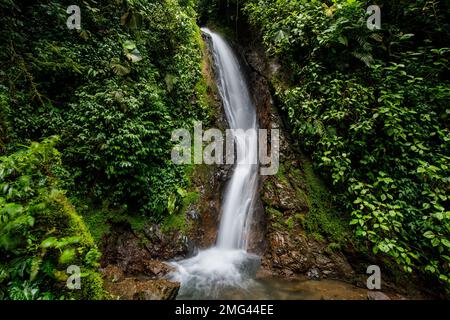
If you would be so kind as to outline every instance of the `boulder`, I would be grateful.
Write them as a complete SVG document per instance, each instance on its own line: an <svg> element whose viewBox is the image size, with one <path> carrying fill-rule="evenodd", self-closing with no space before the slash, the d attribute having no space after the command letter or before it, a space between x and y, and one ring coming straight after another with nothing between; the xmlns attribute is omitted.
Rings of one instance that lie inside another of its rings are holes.
<svg viewBox="0 0 450 320"><path fill-rule="evenodd" d="M145 260L142 262L144 267L143 268L143 272L141 273L147 276L160 278L171 272L175 270L175 268L166 263L162 262L158 260L152 260L148 259L150 260Z"/></svg>
<svg viewBox="0 0 450 320"><path fill-rule="evenodd" d="M178 293L180 286L179 282L174 282L163 279L142 279L134 277L126 277L119 281L114 283L105 278L105 289L115 298L123 300L171 300L175 299Z"/></svg>
<svg viewBox="0 0 450 320"><path fill-rule="evenodd" d="M391 300L391 298L382 292L380 291L368 291L367 295L367 299L370 300Z"/></svg>

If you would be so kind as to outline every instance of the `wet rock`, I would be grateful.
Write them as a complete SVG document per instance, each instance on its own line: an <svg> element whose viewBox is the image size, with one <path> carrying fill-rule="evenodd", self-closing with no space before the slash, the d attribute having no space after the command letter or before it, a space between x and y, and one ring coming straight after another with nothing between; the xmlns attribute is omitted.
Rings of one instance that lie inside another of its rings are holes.
<svg viewBox="0 0 450 320"><path fill-rule="evenodd" d="M105 288L113 297L124 300L172 300L176 298L180 287L180 284L176 282L172 282L164 279L154 280L148 280L131 277L127 277L116 283L112 283L105 280Z"/></svg>
<svg viewBox="0 0 450 320"><path fill-rule="evenodd" d="M331 259L326 256L322 254L315 254L315 255L316 264L326 267L330 265L332 263Z"/></svg>
<svg viewBox="0 0 450 320"><path fill-rule="evenodd" d="M295 274L294 273L293 271L288 269L285 269L281 271L281 274L286 277L291 277Z"/></svg>
<svg viewBox="0 0 450 320"><path fill-rule="evenodd" d="M126 224L117 224L112 226L112 232L109 236L103 240L102 249L103 254L101 260L101 266L115 265L125 273L138 273L142 267L142 261L150 258L149 252L146 249L141 243L141 239L134 234L130 226Z"/></svg>
<svg viewBox="0 0 450 320"><path fill-rule="evenodd" d="M307 273L307 277L312 280L319 280L320 278L319 272L317 268L311 268Z"/></svg>
<svg viewBox="0 0 450 320"><path fill-rule="evenodd" d="M188 211L188 217L193 220L198 220L199 218L199 213L195 210L192 210Z"/></svg>
<svg viewBox="0 0 450 320"><path fill-rule="evenodd" d="M117 266L113 265L108 265L107 267L101 270L102 274L106 281L107 281L114 282L112 283L118 282L124 279L124 274L122 270Z"/></svg>
<svg viewBox="0 0 450 320"><path fill-rule="evenodd" d="M156 281L148 281L141 283L137 285L137 289L133 296L133 299L138 300L174 300L179 292L180 284L176 282L172 282L167 280L158 280Z"/></svg>
<svg viewBox="0 0 450 320"><path fill-rule="evenodd" d="M367 299L370 300L391 300L389 296L380 291L368 291L367 295Z"/></svg>
<svg viewBox="0 0 450 320"><path fill-rule="evenodd" d="M141 274L152 277L156 277L160 278L171 272L175 270L175 268L174 267L167 264L158 260L144 260L143 263L144 267Z"/></svg>
<svg viewBox="0 0 450 320"><path fill-rule="evenodd" d="M175 299L179 289L180 284L176 282L172 282L165 279L150 279L141 274L137 277L126 276L121 268L117 265L109 265L101 270L104 281L104 288L115 298L129 300L133 299L158 300L166 300ZM173 268L160 261L154 260L145 260L142 264L144 268L143 272L154 277L158 276L162 276L171 271L173 271Z"/></svg>
<svg viewBox="0 0 450 320"><path fill-rule="evenodd" d="M259 268L256 274L256 279L261 279L268 278L272 276L272 274L271 270L264 268Z"/></svg>
<svg viewBox="0 0 450 320"><path fill-rule="evenodd" d="M101 260L101 265L104 269L105 276L112 282L118 282L125 276L144 276L150 278L160 278L172 270L172 267L158 260L166 261L175 257L184 255L187 251L187 246L181 234L177 233L163 233L158 226L152 225L146 227L138 233L132 230L130 226L126 224L113 225L111 234L103 241L102 250L103 254Z"/></svg>
<svg viewBox="0 0 450 320"><path fill-rule="evenodd" d="M183 235L179 232L175 230L162 232L159 226L154 224L144 227L145 238L149 241L145 241L145 248L150 254L152 258L157 258L163 260L168 260L180 256L184 256L188 251L188 247L187 242L183 239Z"/></svg>
<svg viewBox="0 0 450 320"><path fill-rule="evenodd" d="M218 181L223 183L224 182L228 181L230 178L232 173L233 165L229 165L225 164L224 165L218 166L216 172L215 171L215 176Z"/></svg>

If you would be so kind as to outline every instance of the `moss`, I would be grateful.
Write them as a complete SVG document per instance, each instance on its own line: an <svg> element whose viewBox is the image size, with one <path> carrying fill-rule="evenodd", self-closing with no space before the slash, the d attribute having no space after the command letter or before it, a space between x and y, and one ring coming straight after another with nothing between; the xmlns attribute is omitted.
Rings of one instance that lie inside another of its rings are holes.
<svg viewBox="0 0 450 320"><path fill-rule="evenodd" d="M103 237L110 232L110 225L108 221L109 213L102 210L96 210L84 215L86 223L96 243L100 243Z"/></svg>
<svg viewBox="0 0 450 320"><path fill-rule="evenodd" d="M91 203L87 204L78 202L78 211L81 212L85 222L96 244L100 244L103 238L111 232L111 223L129 223L132 229L136 231L142 230L147 222L153 219L152 217L134 213L126 210L126 208L110 208L108 203L106 201L101 208L97 207Z"/></svg>
<svg viewBox="0 0 450 320"><path fill-rule="evenodd" d="M280 220L283 215L281 212L274 208L270 207L268 208L266 208L267 213L272 217L278 220L279 218Z"/></svg>
<svg viewBox="0 0 450 320"><path fill-rule="evenodd" d="M289 184L288 180L286 176L286 169L284 163L280 163L279 166L278 172L277 172L276 176L282 183L287 185Z"/></svg>
<svg viewBox="0 0 450 320"><path fill-rule="evenodd" d="M161 230L164 232L172 231L173 230L177 230L184 234L186 232L187 228L186 222L186 218L184 213L176 213L178 214L173 214L166 217L161 224Z"/></svg>
<svg viewBox="0 0 450 320"><path fill-rule="evenodd" d="M326 251L331 253L332 252L340 251L342 248L342 244L340 243L330 242L332 243L329 243L326 249Z"/></svg>
<svg viewBox="0 0 450 320"><path fill-rule="evenodd" d="M325 237L330 241L337 243L343 243L349 234L349 229L344 220L338 214L332 203L329 192L321 180L316 175L313 170L312 165L307 159L303 163L304 173L308 193L307 200L309 204L309 211L302 222L307 230L311 233L321 238Z"/></svg>
<svg viewBox="0 0 450 320"><path fill-rule="evenodd" d="M142 215L128 215L126 218L126 219L130 224L132 229L138 231L143 230L144 227L149 220L150 220L149 217Z"/></svg>
<svg viewBox="0 0 450 320"><path fill-rule="evenodd" d="M218 93L218 91L211 65L212 62L208 53L206 45L202 37L199 29L198 36L199 46L201 50L202 54L202 58L200 64L200 69L202 75L198 81L195 86L195 90L198 103L203 110L207 113L205 119L214 119L220 111L220 105L217 104L215 98Z"/></svg>
<svg viewBox="0 0 450 320"><path fill-rule="evenodd" d="M293 230L294 226L294 219L291 215L291 217L287 218L284 222L286 226L287 226L289 230Z"/></svg>
<svg viewBox="0 0 450 320"><path fill-rule="evenodd" d="M104 298L103 281L97 269L99 265L98 262L100 255L92 235L82 216L77 213L73 205L71 204L62 191L55 189L37 200L43 204L45 209L36 213L36 230L46 231L43 239L51 237L58 239L54 241L76 237L76 241L64 247L64 252L51 246L44 251L46 261L51 262L53 266L52 274L55 279L64 283L68 277L66 270L69 265L76 265L80 267L82 274L81 282L82 290L70 290L64 287L61 291L57 285L54 293L61 293L71 299L100 299ZM62 260L61 258L63 253L72 251L74 253Z"/></svg>
<svg viewBox="0 0 450 320"><path fill-rule="evenodd" d="M191 192L187 192L183 198L180 209L175 214L169 215L165 217L161 224L161 230L164 232L172 231L173 230L177 230L184 234L186 234L190 227L190 224L186 223L186 213L189 207L197 203L199 198L199 193L195 191Z"/></svg>
<svg viewBox="0 0 450 320"><path fill-rule="evenodd" d="M194 191L195 192L188 192L182 200L183 204L181 211L183 212L192 204L196 204L198 201L200 196L198 192Z"/></svg>
<svg viewBox="0 0 450 320"><path fill-rule="evenodd" d="M281 222L283 218L283 213L272 207L267 207L266 210L266 212L274 222L273 221L273 226L278 229L279 228L283 228L283 226L281 223Z"/></svg>
<svg viewBox="0 0 450 320"><path fill-rule="evenodd" d="M101 276L98 272L92 270L84 271L84 273L82 269L81 286L79 293L72 294L71 298L86 300L102 300L108 297L103 286L103 280Z"/></svg>
<svg viewBox="0 0 450 320"><path fill-rule="evenodd" d="M234 39L236 39L236 34L234 29L227 26L223 24L217 23L216 23L212 20L208 22L207 27L211 30L212 30L216 33L220 34L222 37L226 38L229 42L233 42Z"/></svg>
<svg viewBox="0 0 450 320"><path fill-rule="evenodd" d="M286 228L292 232L297 222L301 226L308 232L309 236L319 241L327 240L337 244L344 243L350 234L348 226L332 204L330 193L322 181L314 172L310 161L302 156L302 170L291 164L289 160L280 163L278 172L275 177L277 181L288 188L292 188L295 192L295 202L300 206L305 206L309 208L308 212L304 213L300 212L290 212L289 217L283 217L283 214L271 207L273 205L269 199L263 198L268 213L273 216L275 222L277 227ZM267 188L274 189L274 183L270 179L267 183Z"/></svg>

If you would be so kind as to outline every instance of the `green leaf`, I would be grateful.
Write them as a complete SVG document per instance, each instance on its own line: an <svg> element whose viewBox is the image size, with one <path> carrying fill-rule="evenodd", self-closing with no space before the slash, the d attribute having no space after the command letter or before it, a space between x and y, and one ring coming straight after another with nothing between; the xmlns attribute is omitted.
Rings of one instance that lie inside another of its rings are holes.
<svg viewBox="0 0 450 320"><path fill-rule="evenodd" d="M123 43L123 48L128 50L132 50L136 48L136 44L132 41L130 40L128 40Z"/></svg>
<svg viewBox="0 0 450 320"><path fill-rule="evenodd" d="M434 233L432 231L428 231L423 234L424 236L425 237L429 239L431 239L435 237Z"/></svg>
<svg viewBox="0 0 450 320"><path fill-rule="evenodd" d="M69 249L65 249L61 255L60 255L59 259L59 263L64 264L68 263L74 260L76 253L75 249L71 248Z"/></svg>
<svg viewBox="0 0 450 320"><path fill-rule="evenodd" d="M134 49L132 52L126 53L127 58L132 62L137 62L142 60L142 57L140 53L137 49Z"/></svg>
<svg viewBox="0 0 450 320"><path fill-rule="evenodd" d="M450 248L450 240L444 238L442 239L441 240L442 244L449 248Z"/></svg>
<svg viewBox="0 0 450 320"><path fill-rule="evenodd" d="M40 247L45 248L56 247L58 244L58 240L54 237L50 237L41 242Z"/></svg>
<svg viewBox="0 0 450 320"><path fill-rule="evenodd" d="M125 66L118 62L111 62L110 66L114 73L121 76L124 76L130 73L132 71L126 66Z"/></svg>

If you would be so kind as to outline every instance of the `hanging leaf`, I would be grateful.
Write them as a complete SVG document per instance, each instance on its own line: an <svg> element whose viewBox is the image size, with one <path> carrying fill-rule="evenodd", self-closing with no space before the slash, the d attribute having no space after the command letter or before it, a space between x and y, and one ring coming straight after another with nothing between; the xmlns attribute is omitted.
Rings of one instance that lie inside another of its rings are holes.
<svg viewBox="0 0 450 320"><path fill-rule="evenodd" d="M348 41L347 37L343 36L339 36L338 41L342 44L346 46L348 46Z"/></svg>
<svg viewBox="0 0 450 320"><path fill-rule="evenodd" d="M323 3L322 5L324 8L326 15L329 17L333 16L333 15L337 8L336 3L329 7L328 6L327 4Z"/></svg>
<svg viewBox="0 0 450 320"><path fill-rule="evenodd" d="M171 194L168 199L167 208L169 214L173 214L175 212L176 204L176 196L175 194Z"/></svg>
<svg viewBox="0 0 450 320"><path fill-rule="evenodd" d="M110 66L113 71L116 75L124 76L130 73L132 71L127 67L129 66L125 66L120 63L119 59L116 58L111 61Z"/></svg>
<svg viewBox="0 0 450 320"><path fill-rule="evenodd" d="M54 237L50 237L41 242L40 246L43 248L56 247L58 243L58 240Z"/></svg>
<svg viewBox="0 0 450 320"><path fill-rule="evenodd" d="M40 266L42 261L42 257L39 256L32 258L31 265L30 280L33 281L36 277L40 269Z"/></svg>
<svg viewBox="0 0 450 320"><path fill-rule="evenodd" d="M136 44L132 41L130 40L128 40L123 43L123 48L128 50L132 50L136 48Z"/></svg>
<svg viewBox="0 0 450 320"><path fill-rule="evenodd" d="M127 52L126 55L126 57L132 62L137 62L142 60L142 57L140 53L137 49L135 49L131 52Z"/></svg>
<svg viewBox="0 0 450 320"><path fill-rule="evenodd" d="M83 30L79 32L79 35L83 40L87 41L89 39L89 35L87 31L85 30Z"/></svg>
<svg viewBox="0 0 450 320"><path fill-rule="evenodd" d="M60 255L59 259L59 263L64 264L71 262L75 258L76 254L74 247L69 249L65 249L61 255Z"/></svg>
<svg viewBox="0 0 450 320"><path fill-rule="evenodd" d="M284 32L281 30L279 31L278 31L275 37L275 41L277 42L281 42L286 37Z"/></svg>
<svg viewBox="0 0 450 320"><path fill-rule="evenodd" d="M133 12L130 16L128 20L128 24L127 24L129 28L133 30L136 29L140 28L142 25L142 19L141 15L138 14Z"/></svg>

